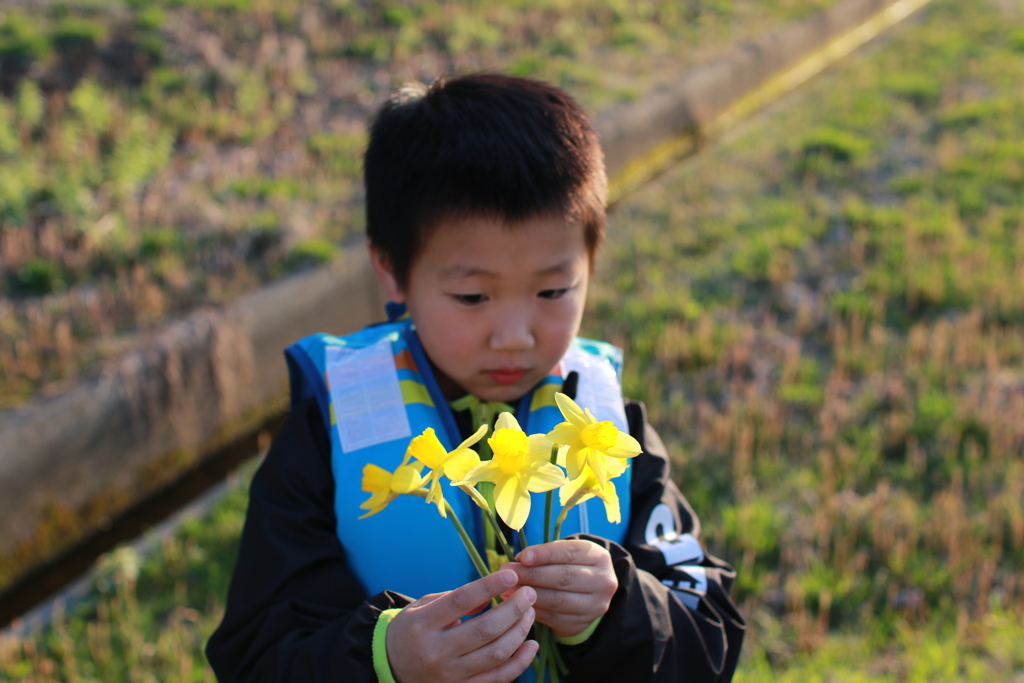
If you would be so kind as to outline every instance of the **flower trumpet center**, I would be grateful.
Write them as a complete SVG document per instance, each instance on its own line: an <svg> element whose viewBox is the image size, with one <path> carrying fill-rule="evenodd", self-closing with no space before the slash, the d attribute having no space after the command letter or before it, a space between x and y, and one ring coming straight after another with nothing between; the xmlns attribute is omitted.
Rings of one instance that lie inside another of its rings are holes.
<svg viewBox="0 0 1024 683"><path fill-rule="evenodd" d="M389 487L391 491L397 494L407 494L413 491L419 487L422 481L419 467L412 465L403 465L398 467L390 478Z"/></svg>
<svg viewBox="0 0 1024 683"><path fill-rule="evenodd" d="M528 451L528 437L524 431L513 429L497 429L492 437L487 440L492 450L494 462L505 475L513 475L520 471L525 464Z"/></svg>
<svg viewBox="0 0 1024 683"><path fill-rule="evenodd" d="M616 443L619 431L610 421L601 421L587 426L581 432L581 439L586 446L594 449L603 451L613 447Z"/></svg>

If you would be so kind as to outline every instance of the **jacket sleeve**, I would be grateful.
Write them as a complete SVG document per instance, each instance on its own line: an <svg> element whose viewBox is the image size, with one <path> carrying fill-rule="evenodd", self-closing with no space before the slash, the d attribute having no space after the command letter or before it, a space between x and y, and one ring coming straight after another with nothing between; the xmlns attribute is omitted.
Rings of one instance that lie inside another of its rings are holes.
<svg viewBox="0 0 1024 683"><path fill-rule="evenodd" d="M368 598L347 565L345 553L335 532L334 483L330 468L328 438L314 398L295 407L251 483L249 506L223 620L207 644L206 655L220 682L338 681L342 671L346 682L376 681L371 652L372 634L379 614L384 610L409 604L408 598L388 591Z"/></svg>
<svg viewBox="0 0 1024 683"><path fill-rule="evenodd" d="M631 434L640 442L643 452L633 460L630 521L624 546L600 537L582 536L609 550L620 586L593 637L578 646L562 646L563 657L569 666L568 682L598 680L730 682L737 664L746 626L729 594L735 574L729 565L705 553L699 541L700 522L670 477L668 457L662 441L648 423L642 404L628 403L627 414Z"/></svg>

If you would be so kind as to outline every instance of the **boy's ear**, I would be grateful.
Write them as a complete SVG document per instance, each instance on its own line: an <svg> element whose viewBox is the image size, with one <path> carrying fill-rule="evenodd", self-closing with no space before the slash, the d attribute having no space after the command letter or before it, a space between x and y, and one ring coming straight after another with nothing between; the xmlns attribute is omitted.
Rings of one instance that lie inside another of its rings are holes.
<svg viewBox="0 0 1024 683"><path fill-rule="evenodd" d="M404 303L405 299L404 294L398 283L393 271L390 260L387 255L371 244L368 244L369 256L374 272L384 289L390 301L397 303Z"/></svg>

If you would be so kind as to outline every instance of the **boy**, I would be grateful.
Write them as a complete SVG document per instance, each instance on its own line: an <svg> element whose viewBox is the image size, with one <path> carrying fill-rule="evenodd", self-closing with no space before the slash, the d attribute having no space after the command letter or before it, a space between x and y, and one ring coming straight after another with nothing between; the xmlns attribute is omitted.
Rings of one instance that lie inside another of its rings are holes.
<svg viewBox="0 0 1024 683"><path fill-rule="evenodd" d="M224 619L206 651L221 681L467 681L495 683L529 679L537 643L526 638L534 621L554 630L571 681L718 681L732 679L745 627L728 594L734 572L701 550L697 519L669 477L664 445L645 421L642 405L623 401L618 379L619 351L602 343L576 339L595 254L604 230L606 181L598 139L581 108L563 92L538 81L480 73L401 91L384 106L373 124L365 160L368 240L373 267L389 295L392 321L339 339L316 334L288 349L293 391L291 415L252 483L250 505ZM618 482L623 521L619 526L606 522L601 504L580 506L566 519L567 540L535 545L511 558L499 556L470 502L457 489L445 494L499 571L477 580L452 527L420 499L400 496L382 513L361 521L360 475L367 462L394 470L412 437L431 425L449 450L503 410L510 410L528 433L546 432L561 420L551 398L560 389L637 439L643 451ZM506 598L497 608L476 613L497 594Z"/></svg>

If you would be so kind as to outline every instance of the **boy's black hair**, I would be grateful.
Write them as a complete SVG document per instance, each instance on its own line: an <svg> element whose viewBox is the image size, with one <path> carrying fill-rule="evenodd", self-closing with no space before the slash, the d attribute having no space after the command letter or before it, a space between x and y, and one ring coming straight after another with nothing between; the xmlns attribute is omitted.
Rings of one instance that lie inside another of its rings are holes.
<svg viewBox="0 0 1024 683"><path fill-rule="evenodd" d="M429 87L418 84L405 86L382 107L372 124L364 162L367 232L370 243L385 255L400 287L405 287L410 268L431 230L442 221L477 216L496 218L510 225L553 212L582 225L591 262L604 232L607 183L599 140L582 108L566 92L538 80L488 73L478 73L435 82Z"/></svg>

